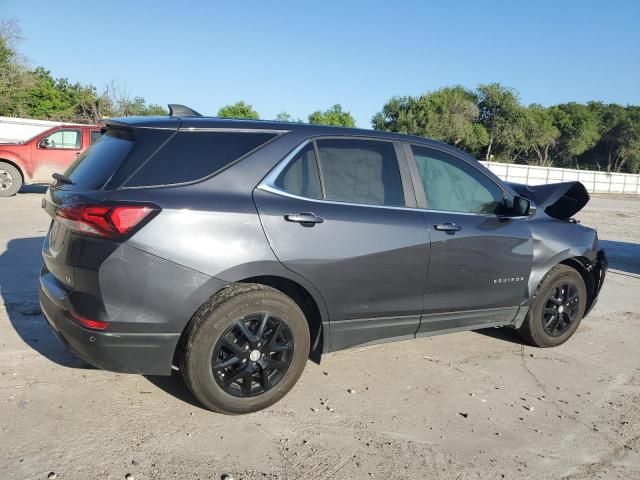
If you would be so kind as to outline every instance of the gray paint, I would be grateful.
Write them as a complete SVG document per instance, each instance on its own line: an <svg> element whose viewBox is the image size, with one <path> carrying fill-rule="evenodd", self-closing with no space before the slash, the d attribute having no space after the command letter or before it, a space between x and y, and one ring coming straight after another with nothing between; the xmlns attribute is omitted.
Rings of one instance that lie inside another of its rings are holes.
<svg viewBox="0 0 640 480"><path fill-rule="evenodd" d="M526 314L531 297L542 277L558 262L578 256L596 262L597 246L593 229L550 218L541 208L532 219L428 211L421 183L416 180L410 143L441 150L471 165L502 188L509 203L517 193L463 152L438 142L400 134L282 123L188 118L166 120L162 118L122 119L138 128L277 130L281 136L212 177L182 185L120 189L114 191L76 192L50 187L44 208L53 216L56 206L64 202L143 201L158 204L163 211L124 244L92 240L63 232L54 249L47 238L44 247L43 295L46 300L61 294L65 301L49 307L48 317L64 323L64 309L72 308L92 318L111 320L117 341L135 345L135 331L157 335L158 342L148 338L148 353L166 348L168 334L173 346L197 307L227 284L258 276L282 277L297 283L307 290L320 310L324 351L336 350L360 344L490 326L519 324ZM344 135L395 140L407 203L406 207L378 207L299 198L273 188L273 178L300 145L314 138ZM312 212L325 221L312 227L285 221L284 215ZM167 373L172 352L149 353L141 363L147 371L151 361L166 363L153 370ZM433 225L452 221L463 228L453 234L436 230ZM109 361L101 357L97 363L109 369ZM135 351L120 344L121 351Z"/></svg>

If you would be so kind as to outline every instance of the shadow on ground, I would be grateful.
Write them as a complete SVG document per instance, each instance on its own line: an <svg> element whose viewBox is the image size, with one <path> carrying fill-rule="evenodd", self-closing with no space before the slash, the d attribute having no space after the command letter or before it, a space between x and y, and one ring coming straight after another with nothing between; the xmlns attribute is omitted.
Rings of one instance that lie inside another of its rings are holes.
<svg viewBox="0 0 640 480"><path fill-rule="evenodd" d="M186 385L180 372L173 370L171 376L144 376L147 380L158 388L180 400L193 406L200 409L205 409L197 401Z"/></svg>
<svg viewBox="0 0 640 480"><path fill-rule="evenodd" d="M633 274L640 274L640 244L626 242L607 240L600 240L599 243L602 248L604 248L608 258L610 268Z"/></svg>
<svg viewBox="0 0 640 480"><path fill-rule="evenodd" d="M5 306L10 322L15 330L24 342L36 351L50 360L61 365L73 368L88 368L87 364L78 358L63 345L55 336L43 316L39 306L38 293L38 281L39 271L42 263L40 252L44 237L14 239L9 241L6 251L0 255L0 296Z"/></svg>

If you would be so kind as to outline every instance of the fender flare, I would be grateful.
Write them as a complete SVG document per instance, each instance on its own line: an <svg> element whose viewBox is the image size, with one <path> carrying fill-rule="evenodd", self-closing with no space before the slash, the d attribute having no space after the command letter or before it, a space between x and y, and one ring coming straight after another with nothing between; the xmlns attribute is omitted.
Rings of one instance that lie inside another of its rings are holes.
<svg viewBox="0 0 640 480"><path fill-rule="evenodd" d="M32 178L32 173L26 162L19 156L12 152L4 150L0 150L0 162L5 162L11 164L18 169L21 174L24 183L25 183Z"/></svg>

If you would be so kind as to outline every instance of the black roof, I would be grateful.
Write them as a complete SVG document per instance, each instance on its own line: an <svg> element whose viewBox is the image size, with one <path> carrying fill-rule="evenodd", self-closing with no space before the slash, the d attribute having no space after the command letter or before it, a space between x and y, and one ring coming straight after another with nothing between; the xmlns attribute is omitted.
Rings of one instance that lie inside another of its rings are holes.
<svg viewBox="0 0 640 480"><path fill-rule="evenodd" d="M104 120L105 125L126 125L136 128L149 128L192 129L196 130L203 129L235 129L258 130L271 130L283 132L299 132L309 136L334 135L340 135L363 136L413 142L435 146L443 150L455 151L460 154L460 150L446 143L414 135L368 129L327 126L303 123L284 122L267 120L254 120L232 119L202 116L131 116ZM472 158L465 152L466 157Z"/></svg>

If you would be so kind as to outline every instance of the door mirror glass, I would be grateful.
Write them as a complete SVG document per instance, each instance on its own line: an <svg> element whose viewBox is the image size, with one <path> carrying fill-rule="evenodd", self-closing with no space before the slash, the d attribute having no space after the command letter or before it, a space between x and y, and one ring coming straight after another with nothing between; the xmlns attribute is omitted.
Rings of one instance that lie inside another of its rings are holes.
<svg viewBox="0 0 640 480"><path fill-rule="evenodd" d="M535 204L530 200L519 196L515 196L513 202L513 216L517 217L524 216L532 217L535 213L536 209Z"/></svg>
<svg viewBox="0 0 640 480"><path fill-rule="evenodd" d="M43 148L48 148L50 144L50 142L48 138L44 138L40 140L38 144L38 147Z"/></svg>

